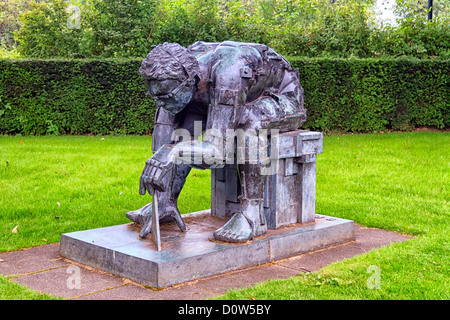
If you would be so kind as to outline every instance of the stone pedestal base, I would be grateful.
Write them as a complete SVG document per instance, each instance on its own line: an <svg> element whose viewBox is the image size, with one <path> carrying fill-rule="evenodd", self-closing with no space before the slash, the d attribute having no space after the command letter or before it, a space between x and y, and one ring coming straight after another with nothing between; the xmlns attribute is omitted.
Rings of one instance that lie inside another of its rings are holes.
<svg viewBox="0 0 450 320"><path fill-rule="evenodd" d="M227 221L210 215L210 210L182 215L188 229L182 233L175 223L161 224L161 233L162 251L158 252L151 238L145 239L138 238L140 227L131 224L127 224L62 234L60 245L60 255L71 260L129 279L138 283L156 288L161 288L241 268L258 265L336 244L354 240L354 221L324 216L316 216L315 222L304 224L296 224L274 230L269 229L266 234L248 243L232 244L213 240L213 232Z"/></svg>

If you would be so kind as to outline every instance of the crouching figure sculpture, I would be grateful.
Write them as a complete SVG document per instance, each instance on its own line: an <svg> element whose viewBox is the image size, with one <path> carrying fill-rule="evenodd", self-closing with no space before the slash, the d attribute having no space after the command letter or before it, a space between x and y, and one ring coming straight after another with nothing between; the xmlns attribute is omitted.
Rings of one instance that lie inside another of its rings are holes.
<svg viewBox="0 0 450 320"><path fill-rule="evenodd" d="M214 169L223 167L236 149L226 138L230 130L238 130L256 132L274 128L282 132L297 130L307 118L303 103L303 90L299 80L298 71L290 66L289 62L266 45L227 41L220 43L197 42L187 48L174 43L165 43L154 47L141 64L140 73L145 80L148 92L154 99L157 107L153 136L153 155L146 163L140 179L140 194L158 194L158 208L160 221L175 220L181 230L187 229L177 207L177 200L191 168ZM263 207L266 163L245 155L239 162L232 158L238 168L241 192L239 208L223 226L214 232L214 239L231 242L244 242L267 233L267 226ZM152 203L139 209L127 213L128 219L142 225L140 237L145 238L152 230ZM203 141L197 140L195 125L201 124L201 129L209 133L203 136ZM179 131L188 132L189 140L184 134L181 142ZM249 153L250 147L244 148L244 155Z"/></svg>

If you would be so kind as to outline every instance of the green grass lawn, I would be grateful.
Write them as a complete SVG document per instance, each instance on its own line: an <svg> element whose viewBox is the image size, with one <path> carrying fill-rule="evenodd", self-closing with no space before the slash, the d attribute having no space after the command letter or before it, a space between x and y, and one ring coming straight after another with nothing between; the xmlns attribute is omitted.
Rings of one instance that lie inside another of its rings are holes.
<svg viewBox="0 0 450 320"><path fill-rule="evenodd" d="M449 132L412 132L402 133L326 136L324 140L324 153L318 156L316 213L351 219L362 225L400 232L416 236L412 240L382 248L326 267L315 273L298 275L289 279L268 281L251 288L230 291L220 298L230 299L450 299L449 259L450 217L449 206L450 136ZM140 196L138 191L140 174L146 161L151 156L151 138L138 136L106 136L18 137L0 136L0 252L60 241L61 233L126 223L130 222L124 217L127 211L137 209L151 200L150 196ZM206 209L210 207L210 171L192 170L179 200L180 211L184 213ZM49 296L37 294L11 282L7 277L0 277L0 299L45 299ZM378 266L380 271L380 289L368 289L367 280L371 275L367 270L370 265Z"/></svg>

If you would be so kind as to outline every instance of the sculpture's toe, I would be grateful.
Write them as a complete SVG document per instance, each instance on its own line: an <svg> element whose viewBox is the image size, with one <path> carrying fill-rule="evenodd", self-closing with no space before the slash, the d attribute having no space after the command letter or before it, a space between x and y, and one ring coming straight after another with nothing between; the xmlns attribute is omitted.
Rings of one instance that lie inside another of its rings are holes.
<svg viewBox="0 0 450 320"><path fill-rule="evenodd" d="M243 231L236 235L235 234L234 241L235 242L245 242L250 240L253 238L253 234L251 230L252 229L248 229L248 230Z"/></svg>
<svg viewBox="0 0 450 320"><path fill-rule="evenodd" d="M126 217L131 221L141 225L143 226L148 218L148 216L151 216L152 210L152 203L150 203L139 209L134 211L130 211L126 213Z"/></svg>
<svg viewBox="0 0 450 320"><path fill-rule="evenodd" d="M126 217L131 221L136 223L140 223L138 222L139 220L139 213L138 215L137 211L130 211L126 213Z"/></svg>
<svg viewBox="0 0 450 320"><path fill-rule="evenodd" d="M139 235L140 238L144 238L151 232L152 222L151 216L146 223L142 225L142 228Z"/></svg>
<svg viewBox="0 0 450 320"><path fill-rule="evenodd" d="M221 241L224 241L224 231L223 227L220 228L214 231L214 234L213 232L214 239Z"/></svg>

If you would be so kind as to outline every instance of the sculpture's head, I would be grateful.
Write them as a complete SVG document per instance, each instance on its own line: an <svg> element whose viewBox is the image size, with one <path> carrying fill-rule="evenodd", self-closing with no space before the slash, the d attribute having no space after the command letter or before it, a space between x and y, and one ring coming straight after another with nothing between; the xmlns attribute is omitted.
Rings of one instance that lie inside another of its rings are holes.
<svg viewBox="0 0 450 320"><path fill-rule="evenodd" d="M175 43L164 43L154 47L143 61L139 70L141 75L144 79L148 90L147 94L153 95L156 105L161 107L173 114L180 113L191 100L196 90L196 85L200 79L200 71L198 63L195 57L188 52L185 48Z"/></svg>

